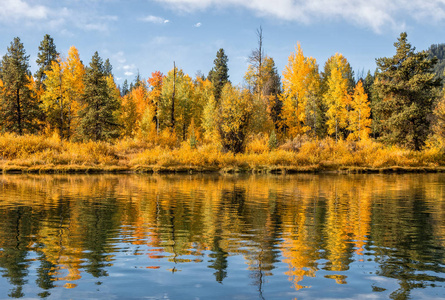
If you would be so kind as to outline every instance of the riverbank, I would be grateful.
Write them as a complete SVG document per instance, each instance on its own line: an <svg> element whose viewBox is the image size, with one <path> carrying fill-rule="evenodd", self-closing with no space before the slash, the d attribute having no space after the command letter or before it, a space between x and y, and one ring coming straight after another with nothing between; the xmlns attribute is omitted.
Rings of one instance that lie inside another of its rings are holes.
<svg viewBox="0 0 445 300"><path fill-rule="evenodd" d="M370 140L358 142L342 141L335 142L331 139L287 142L277 149L270 150L265 139L252 140L247 146L245 153L235 154L221 151L217 144L204 144L192 147L186 142L176 145L163 146L153 144L147 141L129 140L119 141L114 144L102 142L88 142L80 143L61 141L56 137L47 138L40 136L19 136L4 134L0 136L0 173L168 173L263 173L270 174L315 173L382 173L445 172L445 154L441 149L430 147L418 152L393 146L386 146Z"/></svg>

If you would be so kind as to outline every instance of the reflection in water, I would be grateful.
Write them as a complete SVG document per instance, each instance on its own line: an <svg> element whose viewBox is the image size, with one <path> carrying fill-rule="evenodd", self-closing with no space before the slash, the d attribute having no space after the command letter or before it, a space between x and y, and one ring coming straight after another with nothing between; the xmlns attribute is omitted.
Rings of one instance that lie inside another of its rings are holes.
<svg viewBox="0 0 445 300"><path fill-rule="evenodd" d="M131 295L138 298L162 293L177 286L177 274L184 273L183 281L195 279L195 286L183 287L176 298L187 298L184 294L206 293L195 289L205 282L210 294L218 291L223 299L237 296L229 290L231 286L247 286L244 296L264 299L302 297L324 298L330 288L337 293L336 298L346 297L352 291L397 299L406 299L417 293L445 297L445 175L380 175L324 176L311 175L258 177L101 175L97 176L0 176L0 271L8 287L7 291L0 290L0 297L50 297L52 293L63 290L70 297L83 297L75 293L107 287L110 294L119 297ZM153 294L137 293L139 285L151 285ZM139 269L144 269L155 277L137 280ZM116 277L123 285L121 291L110 281ZM219 286L212 285L208 280L209 274ZM156 274L164 279L161 283L157 281ZM96 287L88 287L91 281Z"/></svg>

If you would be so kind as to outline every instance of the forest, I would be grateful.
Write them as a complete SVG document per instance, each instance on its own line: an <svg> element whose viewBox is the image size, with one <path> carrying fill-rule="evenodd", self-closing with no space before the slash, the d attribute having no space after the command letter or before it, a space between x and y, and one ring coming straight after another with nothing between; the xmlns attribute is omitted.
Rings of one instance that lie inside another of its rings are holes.
<svg viewBox="0 0 445 300"><path fill-rule="evenodd" d="M46 34L38 47L37 71L33 75L30 70L29 58L19 37L14 38L0 62L0 168L2 172L25 171L155 171L230 171L289 172L348 169L353 170L405 169L440 170L445 162L445 103L443 95L444 44L432 45L429 50L417 52L403 32L394 44L396 53L391 57L376 58L376 71L356 76L346 57L339 53L332 55L321 68L313 57L305 56L299 42L288 58L288 62L280 75L273 59L265 54L261 27L257 32L258 45L251 53L243 84L236 86L229 79L228 58L222 48L217 51L213 67L207 75L199 74L192 78L176 65L166 74L155 70L144 80L139 73L133 82L124 81L122 86L117 86L109 59L103 60L96 51L88 65L83 64L77 49L72 45L66 57L59 54L52 36Z"/></svg>

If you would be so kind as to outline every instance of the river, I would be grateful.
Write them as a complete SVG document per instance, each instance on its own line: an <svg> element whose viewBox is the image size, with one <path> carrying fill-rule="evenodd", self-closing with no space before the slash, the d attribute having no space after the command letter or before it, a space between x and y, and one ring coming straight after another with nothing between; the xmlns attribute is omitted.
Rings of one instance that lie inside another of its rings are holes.
<svg viewBox="0 0 445 300"><path fill-rule="evenodd" d="M445 174L370 174L366 175L190 175L0 175L0 299L16 298L35 299L300 299L445 299Z"/></svg>

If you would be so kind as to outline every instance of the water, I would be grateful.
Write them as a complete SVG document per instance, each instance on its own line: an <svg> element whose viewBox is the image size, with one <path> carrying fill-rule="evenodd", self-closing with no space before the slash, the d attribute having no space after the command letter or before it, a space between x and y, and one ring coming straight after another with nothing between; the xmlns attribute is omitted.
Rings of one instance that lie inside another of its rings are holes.
<svg viewBox="0 0 445 300"><path fill-rule="evenodd" d="M363 175L223 176L196 175L190 176L111 175L83 176L35 175L9 175L0 177L0 298L53 299L327 299L445 299L445 174Z"/></svg>

